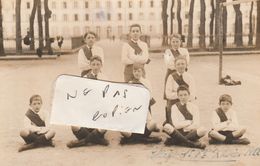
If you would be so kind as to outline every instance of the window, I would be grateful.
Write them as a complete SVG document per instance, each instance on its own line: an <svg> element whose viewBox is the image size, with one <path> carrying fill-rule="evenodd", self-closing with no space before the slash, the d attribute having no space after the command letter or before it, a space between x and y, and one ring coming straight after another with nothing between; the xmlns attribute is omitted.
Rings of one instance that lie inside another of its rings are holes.
<svg viewBox="0 0 260 166"><path fill-rule="evenodd" d="M111 7L111 2L109 1L106 2L106 6L109 10Z"/></svg>
<svg viewBox="0 0 260 166"><path fill-rule="evenodd" d="M119 21L122 20L122 14L120 13L118 13L118 19Z"/></svg>
<svg viewBox="0 0 260 166"><path fill-rule="evenodd" d="M56 2L54 1L52 1L52 9L56 9Z"/></svg>
<svg viewBox="0 0 260 166"><path fill-rule="evenodd" d="M143 6L143 1L141 0L139 2L139 7L142 8Z"/></svg>
<svg viewBox="0 0 260 166"><path fill-rule="evenodd" d="M96 1L96 8L100 8L100 2L98 1Z"/></svg>
<svg viewBox="0 0 260 166"><path fill-rule="evenodd" d="M188 19L189 17L189 12L186 12L185 15L185 19Z"/></svg>
<svg viewBox="0 0 260 166"><path fill-rule="evenodd" d="M68 17L67 14L63 14L63 21L68 21Z"/></svg>
<svg viewBox="0 0 260 166"><path fill-rule="evenodd" d="M74 14L74 21L78 21L78 14Z"/></svg>
<svg viewBox="0 0 260 166"><path fill-rule="evenodd" d="M30 2L27 2L26 4L26 8L29 9L30 9Z"/></svg>
<svg viewBox="0 0 260 166"><path fill-rule="evenodd" d="M132 13L129 13L129 20L132 20L133 18L133 17Z"/></svg>
<svg viewBox="0 0 260 166"><path fill-rule="evenodd" d="M122 26L118 26L118 34L120 37L123 33L123 27Z"/></svg>
<svg viewBox="0 0 260 166"><path fill-rule="evenodd" d="M155 14L152 12L150 13L149 14L149 20L157 19L155 17Z"/></svg>
<svg viewBox="0 0 260 166"><path fill-rule="evenodd" d="M121 8L122 6L122 2L120 1L118 1L118 8Z"/></svg>
<svg viewBox="0 0 260 166"><path fill-rule="evenodd" d="M74 8L78 8L78 2L76 1L74 1Z"/></svg>
<svg viewBox="0 0 260 166"><path fill-rule="evenodd" d="M85 14L85 21L89 21L89 14Z"/></svg>
<svg viewBox="0 0 260 166"><path fill-rule="evenodd" d="M129 8L132 8L133 6L133 2L131 1L129 1Z"/></svg>
<svg viewBox="0 0 260 166"><path fill-rule="evenodd" d="M96 33L99 37L100 36L100 32L101 30L100 26L96 26Z"/></svg>
<svg viewBox="0 0 260 166"><path fill-rule="evenodd" d="M107 20L110 21L111 19L111 14L109 12L107 15Z"/></svg>
<svg viewBox="0 0 260 166"><path fill-rule="evenodd" d="M144 20L144 13L140 12L142 13L139 13L139 18L140 20Z"/></svg>
<svg viewBox="0 0 260 166"><path fill-rule="evenodd" d="M152 32L153 30L153 26L151 24L149 27L149 31Z"/></svg>
<svg viewBox="0 0 260 166"><path fill-rule="evenodd" d="M67 3L65 2L63 2L63 8L66 9L67 7Z"/></svg>
<svg viewBox="0 0 260 166"><path fill-rule="evenodd" d="M152 7L153 9L154 5L154 1L150 1L150 7Z"/></svg>
<svg viewBox="0 0 260 166"><path fill-rule="evenodd" d="M175 19L175 12L173 12L172 15L172 19Z"/></svg>
<svg viewBox="0 0 260 166"><path fill-rule="evenodd" d="M89 5L88 1L85 1L85 8L88 8L89 6Z"/></svg>
<svg viewBox="0 0 260 166"><path fill-rule="evenodd" d="M87 27L84 27L84 32L89 32L90 31L90 27L89 26L85 26Z"/></svg>

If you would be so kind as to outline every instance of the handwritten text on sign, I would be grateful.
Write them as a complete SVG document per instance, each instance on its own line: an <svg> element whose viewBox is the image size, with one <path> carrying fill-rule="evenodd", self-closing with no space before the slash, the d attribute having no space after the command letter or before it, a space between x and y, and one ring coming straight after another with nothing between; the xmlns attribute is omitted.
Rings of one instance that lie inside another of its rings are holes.
<svg viewBox="0 0 260 166"><path fill-rule="evenodd" d="M148 90L142 86L138 86L124 83L117 83L109 82L78 77L76 76L62 75L57 78L55 85L54 96L52 105L51 122L53 124L72 125L86 127L129 132L140 133L144 133L144 129L149 106L150 94Z"/></svg>

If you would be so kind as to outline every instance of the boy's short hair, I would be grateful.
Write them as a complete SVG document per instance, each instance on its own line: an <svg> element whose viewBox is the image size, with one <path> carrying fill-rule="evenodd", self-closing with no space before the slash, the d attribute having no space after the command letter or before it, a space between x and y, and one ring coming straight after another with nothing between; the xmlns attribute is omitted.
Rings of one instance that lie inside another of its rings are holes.
<svg viewBox="0 0 260 166"><path fill-rule="evenodd" d="M174 33L176 34L171 34L170 36L170 40L173 40L171 39L176 38L180 40L181 42L182 40L182 36L180 34Z"/></svg>
<svg viewBox="0 0 260 166"><path fill-rule="evenodd" d="M177 61L180 60L184 60L186 63L187 65L187 59L184 57L180 56L176 58L175 57L174 63L175 65Z"/></svg>
<svg viewBox="0 0 260 166"><path fill-rule="evenodd" d="M183 85L182 85L177 88L177 93L178 95L179 91L187 91L189 95L190 93L189 88L187 86Z"/></svg>
<svg viewBox="0 0 260 166"><path fill-rule="evenodd" d="M94 61L95 60L99 61L99 63L100 61L102 65L102 60L100 56L95 56L97 55L93 56L90 58L90 63Z"/></svg>
<svg viewBox="0 0 260 166"><path fill-rule="evenodd" d="M89 31L87 32L83 35L83 39L84 39L90 34L94 35L96 39L97 37L96 33L93 32L93 31Z"/></svg>
<svg viewBox="0 0 260 166"><path fill-rule="evenodd" d="M141 69L144 70L144 65L140 63L134 63L133 66L133 70Z"/></svg>
<svg viewBox="0 0 260 166"><path fill-rule="evenodd" d="M138 27L140 30L141 33L141 28L140 24L132 24L130 27L129 31L130 29L130 33L133 27Z"/></svg>
<svg viewBox="0 0 260 166"><path fill-rule="evenodd" d="M230 103L231 105L232 103L232 97L231 96L227 94L224 94L220 96L219 99L219 104L221 104L221 102L225 101Z"/></svg>
<svg viewBox="0 0 260 166"><path fill-rule="evenodd" d="M36 101L41 101L42 104L42 99L40 95L36 94L37 95L33 95L29 98L31 99L29 101L31 105L33 103L31 102L38 100Z"/></svg>

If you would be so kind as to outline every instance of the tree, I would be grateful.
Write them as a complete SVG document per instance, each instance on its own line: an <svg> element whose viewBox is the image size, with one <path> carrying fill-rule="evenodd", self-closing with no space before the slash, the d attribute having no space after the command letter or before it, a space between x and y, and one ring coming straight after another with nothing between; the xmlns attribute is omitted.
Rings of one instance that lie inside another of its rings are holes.
<svg viewBox="0 0 260 166"><path fill-rule="evenodd" d="M236 4L234 5L233 6L233 7L235 11L236 15L235 16L235 31L234 42L236 45L237 46L242 46L243 44L243 31L242 16L242 12L240 10L240 4Z"/></svg>
<svg viewBox="0 0 260 166"><path fill-rule="evenodd" d="M205 15L206 7L205 0L200 0L200 20L199 35L199 45L201 49L205 49L206 48L205 35L205 22L206 20Z"/></svg>
<svg viewBox="0 0 260 166"><path fill-rule="evenodd" d="M220 9L220 0L216 0L215 16L215 42L214 47L216 50L219 46L219 33L218 35L219 31L219 19L220 11L219 13Z"/></svg>
<svg viewBox="0 0 260 166"><path fill-rule="evenodd" d="M46 49L48 50L48 54L52 54L53 52L51 47L51 43L49 35L49 20L51 17L52 12L49 9L48 4L48 0L44 0L44 7L45 13L44 17L45 23L45 37Z"/></svg>
<svg viewBox="0 0 260 166"><path fill-rule="evenodd" d="M19 54L22 52L22 43L21 28L21 0L16 0L15 12L16 14L16 53Z"/></svg>
<svg viewBox="0 0 260 166"><path fill-rule="evenodd" d="M178 28L178 32L181 36L182 34L182 26L181 11L181 0L178 0L177 3L177 14Z"/></svg>
<svg viewBox="0 0 260 166"><path fill-rule="evenodd" d="M171 9L170 8L171 13L170 17L171 15L170 20L170 24L171 26L170 29L171 27L170 31L172 35L173 33L173 24L174 14L173 10L175 2L175 0L172 0Z"/></svg>
<svg viewBox="0 0 260 166"><path fill-rule="evenodd" d="M2 14L2 1L0 0L0 56L4 56L5 54L4 47L3 32L3 28L2 24L3 20L2 17L3 19Z"/></svg>
<svg viewBox="0 0 260 166"><path fill-rule="evenodd" d="M257 21L256 36L256 48L259 49L260 49L260 1L255 2L257 3Z"/></svg>
<svg viewBox="0 0 260 166"><path fill-rule="evenodd" d="M36 10L38 5L40 1L41 0L34 0L33 2L33 6L30 17L30 31L29 29L30 33L30 37L31 39L30 46L30 50L34 50L35 49L34 38L34 21L36 13Z"/></svg>
<svg viewBox="0 0 260 166"><path fill-rule="evenodd" d="M162 5L162 13L163 29L163 38L162 45L165 46L168 44L168 28L167 28L168 26L167 21L168 17L167 12L168 0L163 0Z"/></svg>
<svg viewBox="0 0 260 166"><path fill-rule="evenodd" d="M39 1L37 8L37 15L38 23L39 37L39 49L41 49L42 50L44 46L43 43L43 30L42 19L41 8L41 4Z"/></svg>
<svg viewBox="0 0 260 166"><path fill-rule="evenodd" d="M187 47L192 47L193 35L193 21L194 5L194 0L191 0L190 2L189 17L188 32Z"/></svg>
<svg viewBox="0 0 260 166"><path fill-rule="evenodd" d="M253 45L253 29L252 20L253 6L254 2L251 2L251 6L249 16L249 32L248 39L249 37L248 41L248 45L251 46Z"/></svg>
<svg viewBox="0 0 260 166"><path fill-rule="evenodd" d="M223 46L225 47L226 46L227 36L227 10L226 6L223 6L223 11L222 16L223 20L222 18L223 22L222 20L223 30ZM222 2L226 2L226 0L222 0Z"/></svg>
<svg viewBox="0 0 260 166"><path fill-rule="evenodd" d="M213 34L214 28L214 21L215 13L214 0L211 0L211 11L210 18L210 22L209 27L210 25L209 29L210 33L209 40L209 45L212 46L213 46L214 42L214 38Z"/></svg>

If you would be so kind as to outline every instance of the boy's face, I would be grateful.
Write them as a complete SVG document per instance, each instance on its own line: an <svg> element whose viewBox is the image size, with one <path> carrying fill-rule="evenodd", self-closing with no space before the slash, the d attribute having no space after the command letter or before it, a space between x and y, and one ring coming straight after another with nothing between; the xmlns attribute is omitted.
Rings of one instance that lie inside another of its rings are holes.
<svg viewBox="0 0 260 166"><path fill-rule="evenodd" d="M230 102L226 101L221 101L220 104L220 106L223 111L227 111L231 108L232 104Z"/></svg>
<svg viewBox="0 0 260 166"><path fill-rule="evenodd" d="M173 49L178 49L180 47L181 43L181 41L177 38L173 37L171 41L171 45Z"/></svg>
<svg viewBox="0 0 260 166"><path fill-rule="evenodd" d="M92 47L94 44L96 40L96 37L92 34L88 34L84 40L86 44L90 47Z"/></svg>
<svg viewBox="0 0 260 166"><path fill-rule="evenodd" d="M180 90L177 94L179 99L181 103L187 103L189 99L190 95L187 90Z"/></svg>
<svg viewBox="0 0 260 166"><path fill-rule="evenodd" d="M92 60L94 61L90 62L90 66L92 71L93 71L94 74L98 74L100 72L102 65L102 63L101 62L97 60Z"/></svg>
<svg viewBox="0 0 260 166"><path fill-rule="evenodd" d="M33 100L31 104L30 105L32 110L37 113L40 111L42 105L42 101L40 100Z"/></svg>
<svg viewBox="0 0 260 166"><path fill-rule="evenodd" d="M132 27L130 30L130 35L131 39L137 41L139 38L141 34L141 31L139 27Z"/></svg>
<svg viewBox="0 0 260 166"><path fill-rule="evenodd" d="M140 79L142 76L143 72L141 68L137 69L133 69L133 74L135 79L140 80Z"/></svg>
<svg viewBox="0 0 260 166"><path fill-rule="evenodd" d="M184 59L180 59L175 62L175 66L176 70L180 73L184 73L187 66L187 64L185 60Z"/></svg>

